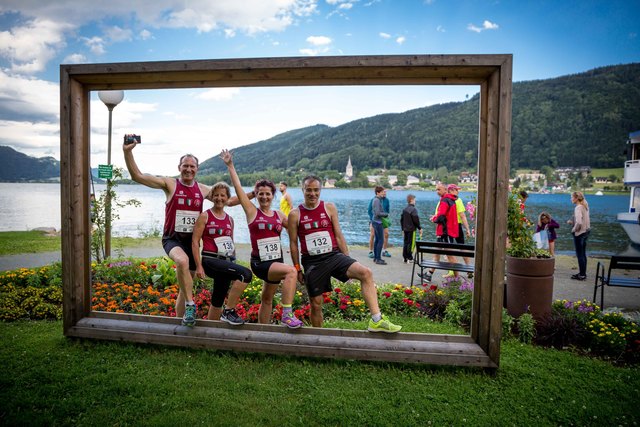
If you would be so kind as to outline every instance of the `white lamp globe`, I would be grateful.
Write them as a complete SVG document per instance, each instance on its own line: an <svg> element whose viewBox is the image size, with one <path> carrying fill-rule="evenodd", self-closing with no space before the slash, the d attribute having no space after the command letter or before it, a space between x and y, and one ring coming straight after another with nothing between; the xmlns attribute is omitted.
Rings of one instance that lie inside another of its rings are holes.
<svg viewBox="0 0 640 427"><path fill-rule="evenodd" d="M122 101L124 97L124 92L121 90L111 90L107 91L99 91L98 94L100 100L108 107L114 107Z"/></svg>

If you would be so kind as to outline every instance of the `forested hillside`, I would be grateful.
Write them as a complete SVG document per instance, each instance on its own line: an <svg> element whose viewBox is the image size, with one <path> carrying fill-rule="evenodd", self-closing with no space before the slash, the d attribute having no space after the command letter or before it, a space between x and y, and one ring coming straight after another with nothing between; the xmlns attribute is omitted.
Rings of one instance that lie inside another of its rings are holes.
<svg viewBox="0 0 640 427"><path fill-rule="evenodd" d="M381 168L391 169L430 168L445 167L449 170L474 170L477 159L477 144L479 97L475 96L464 102L448 103L412 110L397 114L385 114L353 121L334 128L321 125L290 131L266 140L235 149L235 164L245 173L274 169L336 170L343 171L349 156L358 170ZM511 168L539 168L545 164L553 167L566 166L619 167L625 159L624 144L629 132L640 129L640 63L599 68L583 73L551 79L513 83ZM201 174L224 172L224 165L216 159L209 159L201 164Z"/></svg>
<svg viewBox="0 0 640 427"><path fill-rule="evenodd" d="M60 162L52 157L35 158L26 155L6 146L0 146L0 181L7 182L36 181L43 181L53 179L58 179L60 175Z"/></svg>

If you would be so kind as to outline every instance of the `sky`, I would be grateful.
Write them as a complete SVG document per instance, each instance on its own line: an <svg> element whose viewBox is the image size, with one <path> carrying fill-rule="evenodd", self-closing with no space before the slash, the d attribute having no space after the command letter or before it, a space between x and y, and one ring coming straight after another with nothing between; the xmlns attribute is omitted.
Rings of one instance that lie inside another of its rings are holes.
<svg viewBox="0 0 640 427"><path fill-rule="evenodd" d="M60 160L59 64L272 57L440 54L513 54L513 82L552 78L582 72L602 66L640 62L640 0L536 0L189 0L132 1L128 0L1 0L0 5L0 143L34 157L52 156ZM223 148L231 149L267 139L285 131L318 124L337 126L363 117L399 112L446 102L461 102L479 92L475 86L359 86L331 87L235 88L125 91L124 101L113 109L112 164L124 168L121 144L124 133L141 134L143 143L133 151L141 171L158 175L176 175L179 156L189 151L203 160L218 155ZM108 163L108 111L95 92L91 94L91 167Z"/></svg>

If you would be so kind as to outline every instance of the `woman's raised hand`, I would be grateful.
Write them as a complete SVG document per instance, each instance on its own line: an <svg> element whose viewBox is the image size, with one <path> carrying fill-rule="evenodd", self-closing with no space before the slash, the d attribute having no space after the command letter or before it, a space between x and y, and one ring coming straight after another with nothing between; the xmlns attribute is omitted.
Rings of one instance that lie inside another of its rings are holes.
<svg viewBox="0 0 640 427"><path fill-rule="evenodd" d="M231 164L233 155L232 155L231 151L227 150L228 149L223 149L221 152L220 157L223 161L224 163L228 165Z"/></svg>

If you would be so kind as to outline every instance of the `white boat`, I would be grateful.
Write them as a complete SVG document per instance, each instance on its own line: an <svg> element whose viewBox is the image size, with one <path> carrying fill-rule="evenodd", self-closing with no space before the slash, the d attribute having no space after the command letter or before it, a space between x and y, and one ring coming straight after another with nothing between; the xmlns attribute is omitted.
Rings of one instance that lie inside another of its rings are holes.
<svg viewBox="0 0 640 427"><path fill-rule="evenodd" d="M630 188L630 198L628 211L620 213L616 216L618 221L628 235L632 243L640 246L640 130L629 134L627 153L628 160L625 162L624 175L624 184Z"/></svg>
<svg viewBox="0 0 640 427"><path fill-rule="evenodd" d="M602 191L598 190L595 194L595 196L603 196L604 194Z"/></svg>

